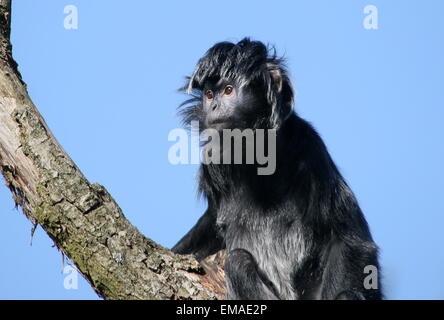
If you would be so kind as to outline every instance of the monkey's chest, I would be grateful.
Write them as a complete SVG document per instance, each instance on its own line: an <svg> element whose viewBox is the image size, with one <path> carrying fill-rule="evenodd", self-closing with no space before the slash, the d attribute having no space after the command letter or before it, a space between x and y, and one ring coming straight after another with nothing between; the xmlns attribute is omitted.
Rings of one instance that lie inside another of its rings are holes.
<svg viewBox="0 0 444 320"><path fill-rule="evenodd" d="M218 215L217 223L222 236L225 240L227 250L242 249L246 250L252 254L259 268L277 288L281 295L287 299L293 299L297 298L297 294L292 287L294 275L306 255L307 247L306 241L307 237L306 232L299 227L301 225L296 213L294 215L280 214L279 210L269 211L253 207L240 207L238 203L225 203Z"/></svg>

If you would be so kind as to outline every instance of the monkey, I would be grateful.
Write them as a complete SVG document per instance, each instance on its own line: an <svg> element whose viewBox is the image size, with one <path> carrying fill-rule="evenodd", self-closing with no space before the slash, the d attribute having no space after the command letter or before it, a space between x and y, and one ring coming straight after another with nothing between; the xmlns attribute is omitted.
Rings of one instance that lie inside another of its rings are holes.
<svg viewBox="0 0 444 320"><path fill-rule="evenodd" d="M261 164L201 163L198 174L199 191L207 200L208 208L192 229L171 250L179 254L194 254L199 261L223 249L227 250L225 266L227 297L234 300L327 299L373 300L383 298L379 276L371 287L365 286L365 267L372 266L379 271L378 247L373 240L369 228L355 196L336 166L320 136L311 124L299 116L294 109L294 92L283 56L278 58L275 47L245 38L237 43L220 42L211 47L199 61L183 89L191 97L181 105L180 113L186 125L196 120L202 130L211 129L220 132L227 129L274 130L276 167L272 174L260 175L256 169ZM210 140L202 149L214 144Z"/></svg>

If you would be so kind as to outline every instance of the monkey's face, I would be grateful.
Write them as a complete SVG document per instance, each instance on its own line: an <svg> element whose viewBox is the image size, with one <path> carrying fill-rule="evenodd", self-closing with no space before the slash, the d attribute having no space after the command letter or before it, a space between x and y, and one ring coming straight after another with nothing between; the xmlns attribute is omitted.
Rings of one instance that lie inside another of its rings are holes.
<svg viewBox="0 0 444 320"><path fill-rule="evenodd" d="M204 114L204 124L206 128L212 128L218 130L240 128L238 129L253 128L259 124L261 119L266 117L266 100L262 90L258 90L252 85L246 86L242 86L232 81L221 79L217 81L207 81L204 88L202 98L202 103Z"/></svg>

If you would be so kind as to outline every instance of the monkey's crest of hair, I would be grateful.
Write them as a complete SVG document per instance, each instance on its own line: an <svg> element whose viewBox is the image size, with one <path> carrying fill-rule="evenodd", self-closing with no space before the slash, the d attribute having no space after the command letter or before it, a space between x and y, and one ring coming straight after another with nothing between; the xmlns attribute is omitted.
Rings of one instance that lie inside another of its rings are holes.
<svg viewBox="0 0 444 320"><path fill-rule="evenodd" d="M210 80L226 79L234 82L241 86L247 86L254 83L263 85L265 96L270 107L269 127L277 129L293 111L294 95L283 57L278 58L274 47L267 46L259 41L252 41L247 37L236 44L230 42L220 42L211 47L198 62L192 76L187 78L187 84L180 89L193 97L182 103L179 108L184 107L180 112L184 124L189 125L192 120L200 121L203 113L201 102L205 83Z"/></svg>

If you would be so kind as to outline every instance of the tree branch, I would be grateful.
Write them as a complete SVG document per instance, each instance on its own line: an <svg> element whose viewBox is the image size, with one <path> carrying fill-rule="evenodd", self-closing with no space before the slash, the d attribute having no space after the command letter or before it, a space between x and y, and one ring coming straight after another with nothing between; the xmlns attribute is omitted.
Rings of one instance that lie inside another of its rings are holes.
<svg viewBox="0 0 444 320"><path fill-rule="evenodd" d="M202 266L191 256L179 256L142 235L125 217L118 205L104 187L98 184L90 184L57 141L29 97L14 60L9 39L10 32L11 0L0 0L0 170L3 175L17 205L21 207L24 213L35 225L39 224L53 240L59 249L70 258L99 295L107 299L216 299L225 297L223 272L217 265L223 261L223 256L219 254L203 264L209 272L205 274Z"/></svg>

